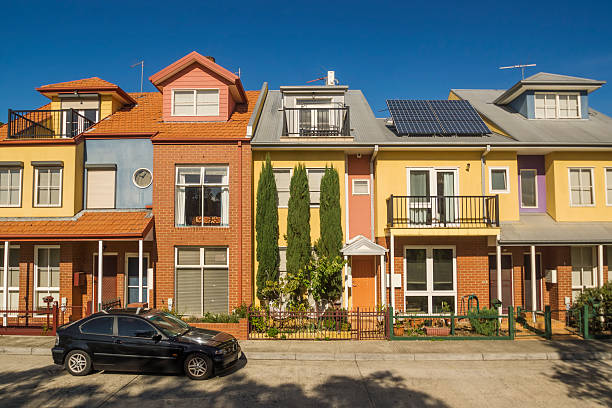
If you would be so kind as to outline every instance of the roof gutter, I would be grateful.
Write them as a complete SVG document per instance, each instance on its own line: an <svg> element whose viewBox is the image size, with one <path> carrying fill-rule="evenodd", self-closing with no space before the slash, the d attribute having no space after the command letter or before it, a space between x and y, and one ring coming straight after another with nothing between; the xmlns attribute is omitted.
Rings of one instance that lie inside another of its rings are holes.
<svg viewBox="0 0 612 408"><path fill-rule="evenodd" d="M491 146L487 145L485 149L483 151L481 155L481 186L482 196L484 196L486 192L485 185L485 171L486 157L491 150Z"/></svg>

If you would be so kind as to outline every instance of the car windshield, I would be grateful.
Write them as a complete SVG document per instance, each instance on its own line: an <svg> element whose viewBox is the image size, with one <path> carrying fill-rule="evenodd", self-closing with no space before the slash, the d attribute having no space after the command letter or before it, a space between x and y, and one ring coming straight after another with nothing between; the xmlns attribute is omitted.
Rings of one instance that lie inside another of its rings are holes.
<svg viewBox="0 0 612 408"><path fill-rule="evenodd" d="M191 327L186 323L172 314L165 312L157 312L159 313L152 314L146 317L149 321L157 326L165 335L169 336L173 336L180 335L184 333Z"/></svg>

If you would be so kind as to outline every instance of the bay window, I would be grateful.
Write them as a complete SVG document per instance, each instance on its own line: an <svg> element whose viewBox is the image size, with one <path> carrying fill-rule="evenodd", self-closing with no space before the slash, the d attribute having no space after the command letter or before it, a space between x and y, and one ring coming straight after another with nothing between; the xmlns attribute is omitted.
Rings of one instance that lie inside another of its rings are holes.
<svg viewBox="0 0 612 408"><path fill-rule="evenodd" d="M404 261L406 313L433 314L442 313L446 305L450 311L455 311L456 305L456 256L454 247L429 246L425 247L405 247Z"/></svg>
<svg viewBox="0 0 612 408"><path fill-rule="evenodd" d="M176 174L176 189L175 222L176 226L229 226L229 168L225 166L191 166L189 167L177 167Z"/></svg>

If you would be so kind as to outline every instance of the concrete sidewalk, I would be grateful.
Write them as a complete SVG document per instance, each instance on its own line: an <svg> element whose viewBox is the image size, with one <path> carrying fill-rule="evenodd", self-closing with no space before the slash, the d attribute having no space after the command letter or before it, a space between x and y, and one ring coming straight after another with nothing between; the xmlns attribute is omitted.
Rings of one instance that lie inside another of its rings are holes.
<svg viewBox="0 0 612 408"><path fill-rule="evenodd" d="M257 360L349 361L396 360L463 361L504 360L612 360L612 341L578 340L556 341L535 340L531 341L482 341L478 340L462 341L302 341L280 340L246 340L240 342L243 351L248 359ZM17 336L0 336L0 354L25 355L49 355L55 337Z"/></svg>

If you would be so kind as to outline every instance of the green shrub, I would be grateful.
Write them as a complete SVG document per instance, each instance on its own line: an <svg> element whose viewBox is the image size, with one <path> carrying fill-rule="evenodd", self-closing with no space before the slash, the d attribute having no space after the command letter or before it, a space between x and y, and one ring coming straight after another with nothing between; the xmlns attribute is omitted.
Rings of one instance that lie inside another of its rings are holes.
<svg viewBox="0 0 612 408"><path fill-rule="evenodd" d="M252 330L258 333L262 333L266 332L267 328L267 320L265 311L261 308L256 306L252 308L248 318L249 318L249 323Z"/></svg>
<svg viewBox="0 0 612 408"><path fill-rule="evenodd" d="M207 312L201 317L191 317L183 319L187 322L202 323L239 323L239 320L237 316L233 314L215 314Z"/></svg>
<svg viewBox="0 0 612 408"><path fill-rule="evenodd" d="M474 309L468 312L469 321L473 329L479 334L485 336L491 336L496 335L499 327L498 318L498 312L495 308L489 309L484 307L478 311Z"/></svg>
<svg viewBox="0 0 612 408"><path fill-rule="evenodd" d="M589 332L596 334L600 333L605 330L606 327L611 327L612 323L612 282L606 282L601 288L588 288L584 290L572 304L572 310L577 310L581 311L584 309L584 305L589 305L589 312L591 316L589 320ZM598 308L593 307L593 301L599 302ZM600 316L603 316L603 322L602 320Z"/></svg>
<svg viewBox="0 0 612 408"><path fill-rule="evenodd" d="M239 318L246 318L247 316L248 310L249 308L250 307L245 304L243 304L234 309L233 314L234 315Z"/></svg>
<svg viewBox="0 0 612 408"><path fill-rule="evenodd" d="M279 332L279 330L275 327L270 327L267 332L268 337L272 338L276 338L278 336Z"/></svg>

